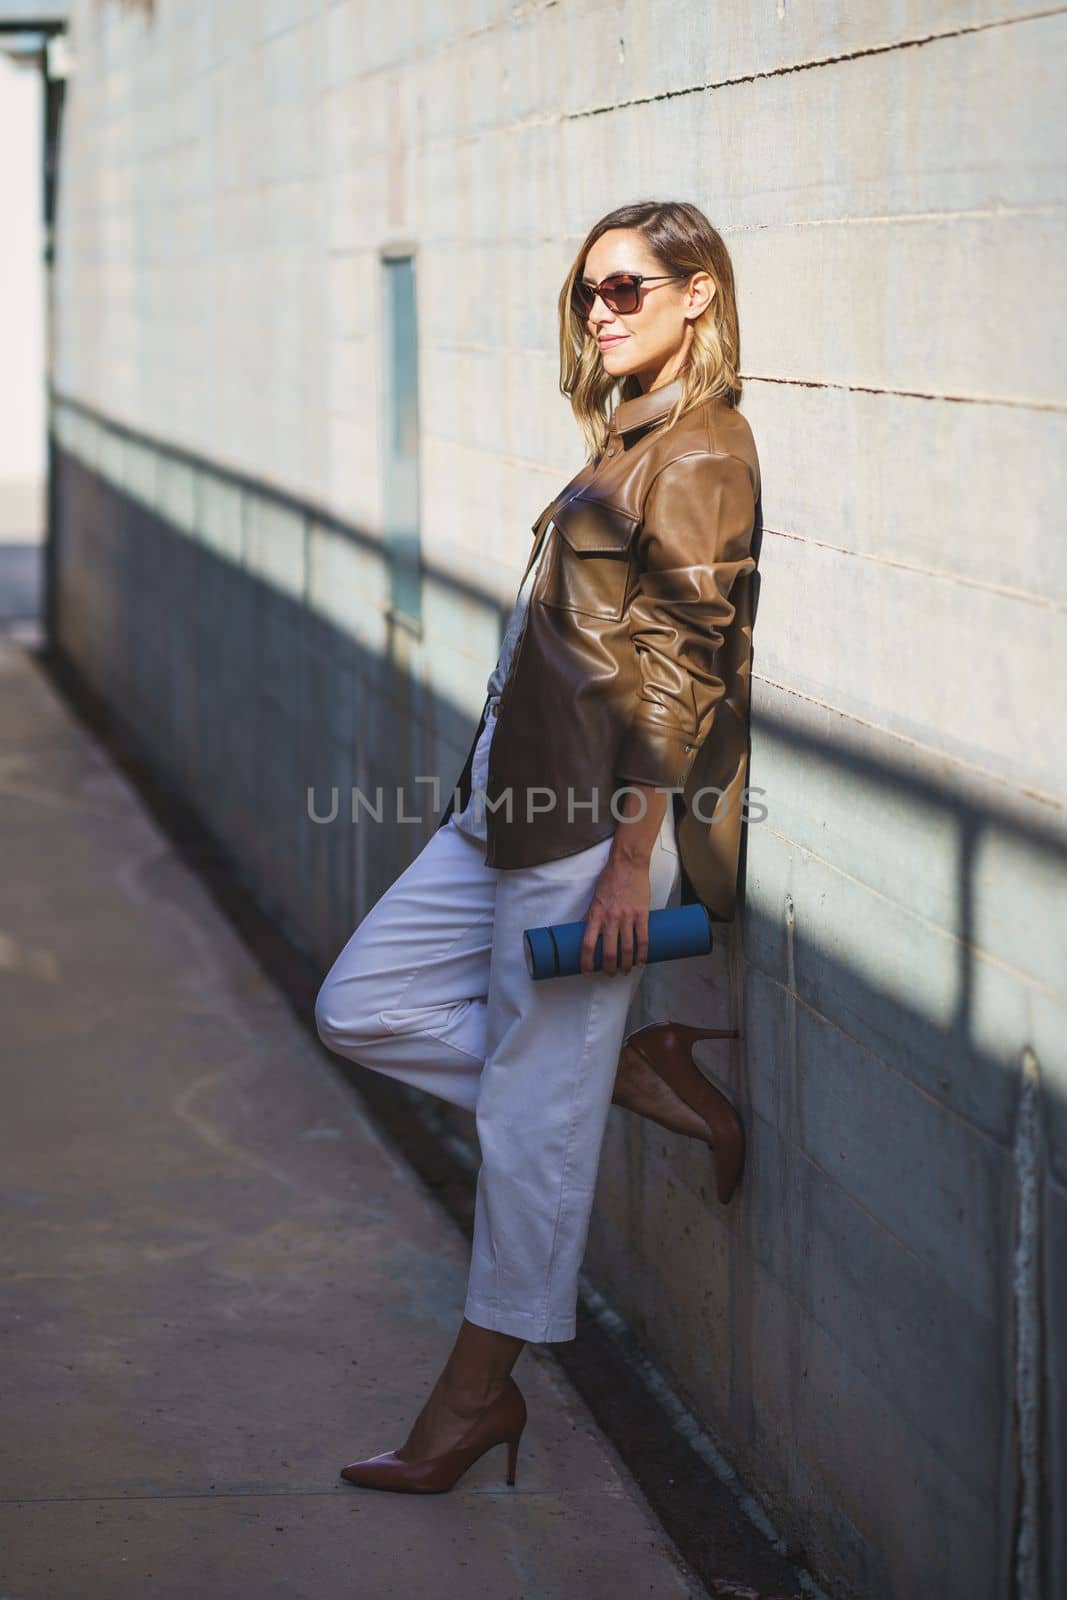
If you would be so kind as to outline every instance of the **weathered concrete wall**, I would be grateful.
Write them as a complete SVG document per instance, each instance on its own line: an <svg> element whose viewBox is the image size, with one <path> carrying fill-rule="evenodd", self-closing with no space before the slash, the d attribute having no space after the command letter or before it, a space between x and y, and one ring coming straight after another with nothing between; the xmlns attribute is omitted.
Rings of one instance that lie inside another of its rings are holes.
<svg viewBox="0 0 1067 1600"><path fill-rule="evenodd" d="M42 86L38 67L0 53L0 621L37 617L41 598L41 549L45 520L46 441L42 197Z"/></svg>
<svg viewBox="0 0 1067 1600"><path fill-rule="evenodd" d="M705 1153L613 1112L588 1258L589 1275L636 1328L828 1589L887 1600L1067 1591L1065 1396L1067 1392L1067 924L1064 742L1056 736L1064 662L1063 329L1052 290L1062 256L1064 165L1056 115L1066 18L1002 0L913 5L447 4L430 8L160 0L152 23L82 0L75 10L60 202L57 366L63 642L233 850L265 904L326 961L429 830L313 825L304 794L459 770L537 511L580 461L580 442L556 389L554 294L578 237L609 206L649 193L695 198L729 238L740 285L745 403L763 457L765 522L754 670L752 782L766 788L767 820L749 829L746 914L711 959L648 972L636 1015L738 1025L744 1039L701 1057L746 1112L751 1162L736 1202L718 1208ZM418 250L424 623L420 633L389 618L381 546L379 249L410 240Z"/></svg>

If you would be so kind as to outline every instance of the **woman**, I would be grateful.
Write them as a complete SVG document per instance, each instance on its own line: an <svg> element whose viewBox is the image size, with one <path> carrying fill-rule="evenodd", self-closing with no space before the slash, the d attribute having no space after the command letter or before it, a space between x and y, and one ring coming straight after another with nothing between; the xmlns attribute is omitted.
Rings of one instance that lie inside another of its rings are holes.
<svg viewBox="0 0 1067 1600"><path fill-rule="evenodd" d="M741 1171L744 1135L734 1107L691 1063L691 1043L717 1031L654 1023L624 1042L625 1021L646 961L648 912L672 903L684 869L731 915L739 822L694 828L679 860L672 792L692 797L697 752L718 751L728 799L745 771L737 735L747 703L747 638L737 645L737 596L746 596L760 479L756 451L738 400L738 327L731 266L724 242L696 206L645 201L610 212L588 232L559 295L562 381L590 449L586 464L534 523L534 546L456 793L429 842L366 916L330 969L315 1006L319 1035L330 1049L475 1112L481 1155L466 1310L451 1354L403 1446L342 1468L346 1482L410 1493L446 1490L491 1445L507 1442L509 1484L527 1408L510 1372L525 1342L573 1339L578 1285L608 1108L613 1101L714 1147L720 1199L728 1200ZM580 974L534 983L524 964L524 928L582 919L585 923ZM608 418L603 409L617 388L623 397ZM602 970L594 970L594 946L603 937Z"/></svg>

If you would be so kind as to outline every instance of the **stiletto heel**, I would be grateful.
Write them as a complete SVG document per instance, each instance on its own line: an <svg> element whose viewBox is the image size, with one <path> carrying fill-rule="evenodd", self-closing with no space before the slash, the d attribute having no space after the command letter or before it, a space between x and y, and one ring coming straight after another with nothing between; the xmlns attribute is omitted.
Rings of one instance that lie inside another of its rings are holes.
<svg viewBox="0 0 1067 1600"><path fill-rule="evenodd" d="M711 1147L714 1152L717 1196L722 1204L728 1203L743 1173L746 1146L744 1128L739 1114L729 1098L699 1070L693 1059L693 1046L704 1038L738 1038L737 1029L704 1028L671 1021L644 1025L624 1041L674 1090L680 1098L703 1118L712 1134Z"/></svg>
<svg viewBox="0 0 1067 1600"><path fill-rule="evenodd" d="M496 1445L506 1442L508 1446L507 1482L514 1485L518 1446L527 1418L525 1399L510 1374L503 1387L454 1447L434 1457L417 1460L402 1459L392 1451L346 1465L339 1473L343 1479L358 1486L412 1493L438 1493L448 1491L478 1458Z"/></svg>

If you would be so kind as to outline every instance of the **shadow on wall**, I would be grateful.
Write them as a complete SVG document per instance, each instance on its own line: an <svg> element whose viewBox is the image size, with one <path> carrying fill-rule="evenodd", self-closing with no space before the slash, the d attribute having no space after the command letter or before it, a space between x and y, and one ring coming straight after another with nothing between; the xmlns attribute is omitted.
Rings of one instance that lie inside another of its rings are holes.
<svg viewBox="0 0 1067 1600"><path fill-rule="evenodd" d="M0 624L34 621L40 618L43 588L43 545L40 541L0 542Z"/></svg>
<svg viewBox="0 0 1067 1600"><path fill-rule="evenodd" d="M114 709L174 773L187 797L232 830L236 844L259 839L266 850L264 892L281 889L270 841L289 860L295 840L363 832L361 894L346 900L320 954L356 923L430 836L469 744L474 719L420 680L419 659L430 647L440 655L450 629L462 646L466 671L480 636L497 645L511 607L478 586L424 562L422 578L439 636L419 642L380 607L389 587L381 541L310 504L175 449L139 441L133 430L100 422L102 471L57 440L58 642ZM803 814L792 792L849 794L839 811L879 809L879 827L902 838L897 906L951 939L956 967L950 1004L927 1008L887 982L883 1007L869 958L852 970L846 949L804 952L807 995L827 1017L884 1017L879 1042L909 1044L936 1062L929 1087L974 1115L972 1027L979 961L991 944L987 910L979 927L977 878L993 860L1025 859L1029 884L1054 883L1067 869L1067 839L1056 821L1043 825L1009 795L1001 806L881 757L757 708L751 713L757 785L777 775L774 829L810 851L825 820ZM306 803L311 786L319 814L335 784L347 798L354 783L370 798L378 785L404 787L404 816L421 813L425 821L368 820L314 823ZM307 570L316 560L311 535L350 551L351 564L330 569L354 589L335 604L382 638L382 648L370 651L312 604L330 585ZM1012 953L1024 983L1042 940L1022 906L1006 895L998 909L1001 959ZM747 919L761 965L782 973L784 926L776 917L760 932L769 907L759 888ZM11 554L12 590L32 580L33 553L19 545ZM299 922L308 880L298 871L286 917ZM433 810L429 785L412 786L415 773L440 775L440 806ZM227 553L205 521L235 523ZM927 893L920 862L928 874L952 871L953 895L941 879ZM127 488L120 483L123 441L129 445ZM792 774L814 765L820 775L799 785ZM897 958L885 948L884 977L892 980ZM91 419L90 410L64 402L65 414ZM754 823L747 829L747 857L755 852ZM936 926L948 906L952 927Z"/></svg>
<svg viewBox="0 0 1067 1600"><path fill-rule="evenodd" d="M644 1328L727 1441L743 1474L806 1517L843 1507L862 1550L834 1553L850 1571L892 1556L883 1577L907 1567L890 1525L903 1506L899 1451L908 1450L913 1512L957 1529L948 1577L1005 1570L1015 1495L1032 1492L1035 1452L1046 1452L1048 1505L1063 1477L1057 1437L1021 1448L1014 1418L1032 1402L1051 1418L1066 1386L1067 1284L1062 1274L1067 1106L1061 1085L1041 1076L1037 1120L1021 1116L1020 1049L1058 1063L1061 1000L1040 915L1067 869L1063 832L1015 797L967 790L957 768L906 759L903 743L848 744L848 719L827 734L789 708L777 720L753 709L753 784L772 780L779 807L765 841L749 828L742 1103L754 1134L749 1186L735 1217L684 1211L692 1151L680 1153L655 1205L645 1193L638 1223L616 1228L635 1295L654 1277L662 1290ZM423 682L426 644L383 615L378 596L389 591L380 542L318 509L61 405L55 452L59 646L228 852L266 913L326 968L357 923L430 837L470 741L473 717ZM422 576L438 652L450 633L465 647L438 681L470 674L481 636L499 639L499 601L431 567ZM313 821L307 800L327 814L331 790L369 795L384 785L385 819ZM851 851L863 865L864 827L881 829L878 885L843 864ZM850 1451L858 1416L892 1418L870 1434L862 1473ZM697 1225L729 1255L728 1273L709 1247L697 1262L680 1241ZM696 1280L716 1318L679 1333ZM791 1422L777 1456L760 1447L761 1428L785 1414ZM603 1194L615 1224L627 1213L607 1171ZM442 788L438 810L411 776L437 774ZM416 822L399 823L389 803L399 784ZM1042 1199L1020 1208L1028 1171L1037 1173ZM346 632L345 617L378 644L370 649Z"/></svg>

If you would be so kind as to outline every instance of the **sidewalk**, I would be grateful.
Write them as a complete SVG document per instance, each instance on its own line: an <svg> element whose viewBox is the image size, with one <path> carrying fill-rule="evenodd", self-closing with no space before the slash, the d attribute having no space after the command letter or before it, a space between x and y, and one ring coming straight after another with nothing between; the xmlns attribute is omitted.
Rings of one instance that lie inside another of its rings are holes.
<svg viewBox="0 0 1067 1600"><path fill-rule="evenodd" d="M528 1345L515 1370L530 1410L513 1489L504 1484L505 1449L484 1456L449 1495L418 1497L359 1491L336 1477L342 1462L398 1444L439 1370L462 1314L468 1251L462 1236L406 1166L392 1156L344 1084L122 779L57 696L32 657L0 633L0 1175L5 1221L0 1256L0 1328L5 1447L0 1454L0 1594L7 1600L314 1600L420 1594L431 1600L556 1600L703 1596L587 1410L542 1352Z"/></svg>

